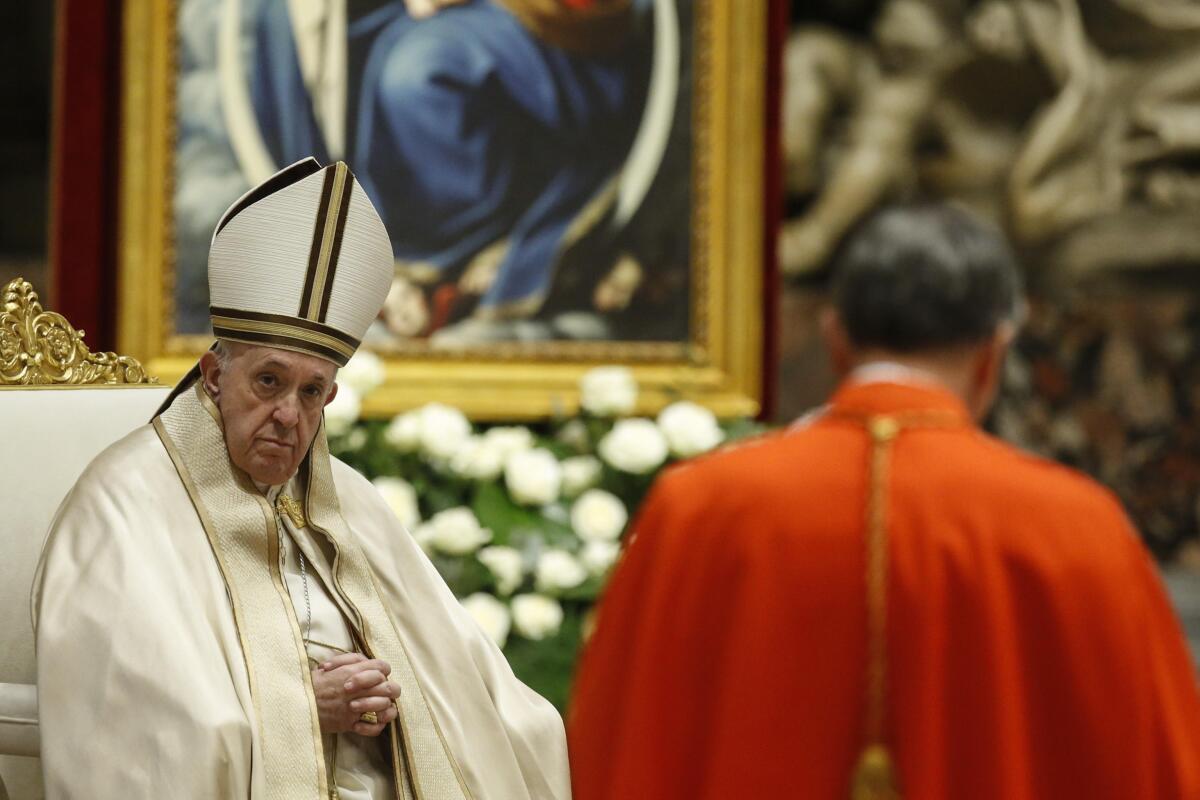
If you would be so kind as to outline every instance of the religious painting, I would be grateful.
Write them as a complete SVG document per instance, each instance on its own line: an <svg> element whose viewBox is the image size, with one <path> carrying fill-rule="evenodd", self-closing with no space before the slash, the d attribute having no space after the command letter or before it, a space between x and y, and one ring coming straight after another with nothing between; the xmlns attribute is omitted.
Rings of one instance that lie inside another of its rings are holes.
<svg viewBox="0 0 1200 800"><path fill-rule="evenodd" d="M534 417L574 408L574 380L588 367L619 362L635 368L650 406L676 396L693 397L728 415L758 411L762 330L762 152L767 0L179 0L126 0L120 342L168 381L180 376L210 339L206 270L209 239L222 212L249 188L298 159L345 160L385 221L396 261L392 288L364 343L387 362L388 383L372 397L367 413L390 413L428 400L447 400L481 417Z"/></svg>

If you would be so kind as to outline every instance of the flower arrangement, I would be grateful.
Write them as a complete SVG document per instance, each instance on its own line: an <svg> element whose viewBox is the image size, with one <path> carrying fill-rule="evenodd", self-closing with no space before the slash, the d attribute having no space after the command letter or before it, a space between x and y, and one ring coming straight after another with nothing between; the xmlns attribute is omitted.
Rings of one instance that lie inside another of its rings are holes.
<svg viewBox="0 0 1200 800"><path fill-rule="evenodd" d="M501 649L520 678L563 710L575 661L585 633L589 613L619 555L622 535L657 473L676 460L701 454L726 441L758 431L755 424L744 419L722 426L708 409L687 401L675 402L652 419L631 417L639 393L631 371L621 367L599 367L586 373L581 382L581 413L533 427L498 425L480 429L455 408L433 403L388 420L360 420L361 397L383 381L383 367L377 356L362 350L339 372L339 394L325 411L332 452L372 481L393 511L418 542L468 612Z"/></svg>

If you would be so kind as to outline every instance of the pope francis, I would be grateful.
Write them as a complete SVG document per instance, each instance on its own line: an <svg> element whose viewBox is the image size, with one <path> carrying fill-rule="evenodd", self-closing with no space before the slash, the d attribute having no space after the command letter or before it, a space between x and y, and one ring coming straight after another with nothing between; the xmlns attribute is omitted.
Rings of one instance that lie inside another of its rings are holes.
<svg viewBox="0 0 1200 800"><path fill-rule="evenodd" d="M500 652L476 627L369 482L329 455L321 414L336 393L335 370L350 358L388 293L394 266L388 236L371 202L342 162L323 168L310 158L285 169L234 203L218 224L209 256L211 318L217 341L151 421L102 453L82 475L52 523L33 589L44 778L48 798L409 798L420 800L567 798L570 794L563 724L552 707L515 678Z"/></svg>

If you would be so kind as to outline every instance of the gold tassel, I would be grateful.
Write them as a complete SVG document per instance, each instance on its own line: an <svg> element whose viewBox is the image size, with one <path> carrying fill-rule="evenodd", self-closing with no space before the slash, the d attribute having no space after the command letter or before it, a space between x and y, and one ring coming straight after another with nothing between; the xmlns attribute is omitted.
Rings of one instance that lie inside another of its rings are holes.
<svg viewBox="0 0 1200 800"><path fill-rule="evenodd" d="M891 757L886 747L880 744L872 744L865 748L854 771L851 793L851 800L900 800L901 796L897 787L895 772Z"/></svg>

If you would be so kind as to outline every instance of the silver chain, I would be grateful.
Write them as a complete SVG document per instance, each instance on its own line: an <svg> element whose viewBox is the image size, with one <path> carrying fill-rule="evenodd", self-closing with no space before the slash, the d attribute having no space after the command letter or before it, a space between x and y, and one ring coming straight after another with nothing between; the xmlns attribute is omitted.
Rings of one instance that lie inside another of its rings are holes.
<svg viewBox="0 0 1200 800"><path fill-rule="evenodd" d="M297 548L297 553L300 567L306 612L306 628L304 636L306 641L311 638L312 615L306 566L306 560L302 551L298 546L293 543Z"/></svg>
<svg viewBox="0 0 1200 800"><path fill-rule="evenodd" d="M306 565L306 560L302 550L294 540L291 545L296 548L300 569L306 614L304 638L307 642L311 637L312 616L311 609L311 604ZM287 536L282 514L276 509L277 525L281 547L286 547L285 540Z"/></svg>

